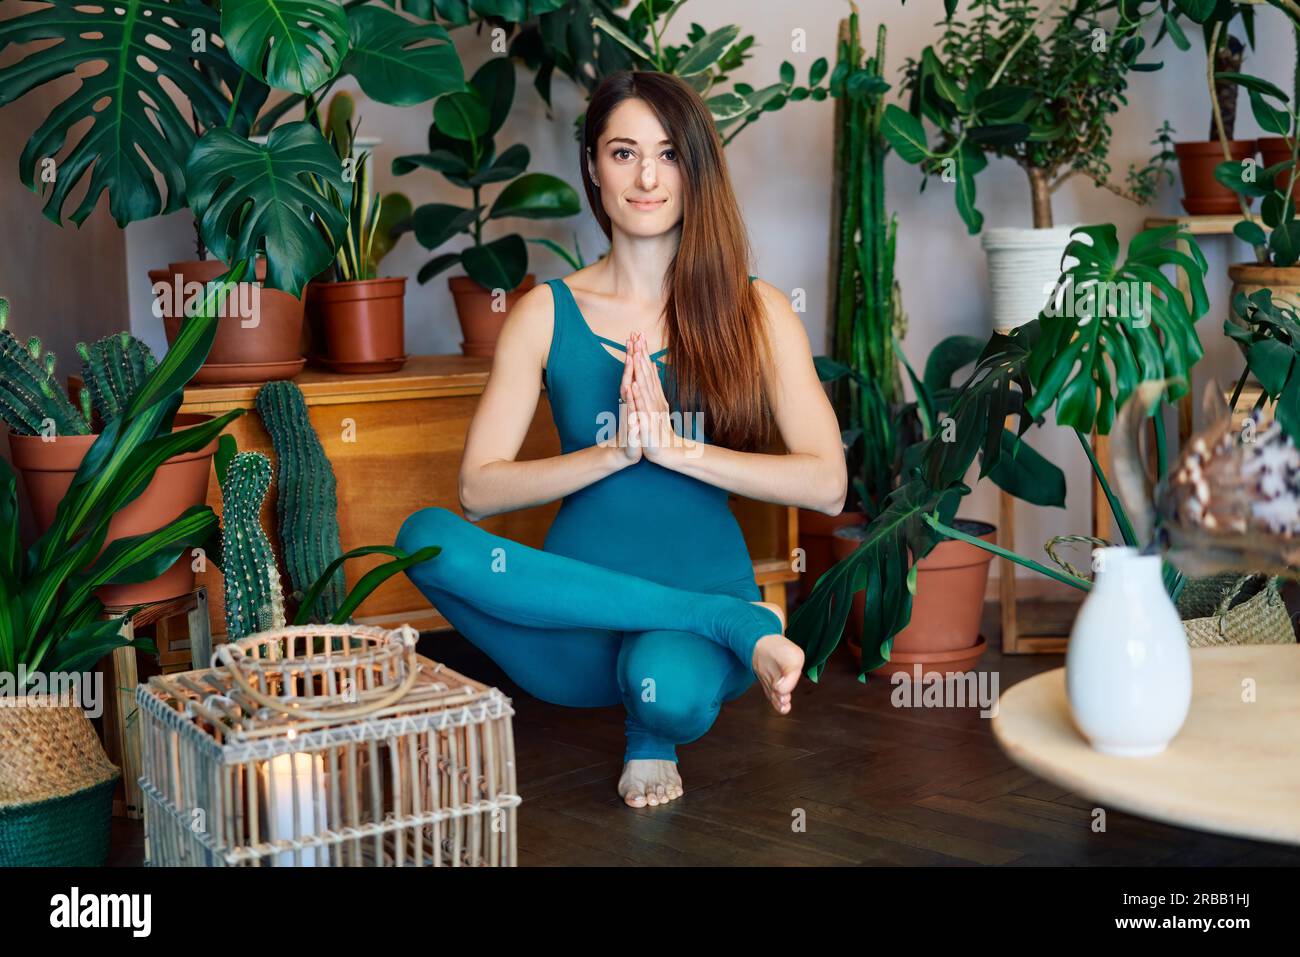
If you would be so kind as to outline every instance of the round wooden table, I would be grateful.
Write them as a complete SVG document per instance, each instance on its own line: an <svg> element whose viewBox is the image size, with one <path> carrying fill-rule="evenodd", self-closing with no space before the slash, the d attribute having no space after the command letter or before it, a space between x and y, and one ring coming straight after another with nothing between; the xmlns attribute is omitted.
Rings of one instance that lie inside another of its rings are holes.
<svg viewBox="0 0 1300 957"><path fill-rule="evenodd" d="M992 724L997 741L1010 758L1030 772L1108 807L1180 826L1253 839L1300 844L1300 645L1258 645L1192 649L1193 695L1187 722L1162 754L1144 758L1113 757L1093 750L1074 724L1068 704L1063 667L1020 682L1002 694Z"/></svg>

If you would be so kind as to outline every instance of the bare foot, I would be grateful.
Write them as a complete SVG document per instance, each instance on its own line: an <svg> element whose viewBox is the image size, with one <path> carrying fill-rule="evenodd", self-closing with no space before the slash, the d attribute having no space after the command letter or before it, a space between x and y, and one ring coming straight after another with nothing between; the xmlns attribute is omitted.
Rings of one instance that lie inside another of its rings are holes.
<svg viewBox="0 0 1300 957"><path fill-rule="evenodd" d="M754 648L752 663L753 670L774 708L781 714L789 714L792 703L792 692L798 681L805 660L804 651L782 634L773 634L762 637ZM753 603L770 609L780 618L782 632L786 624L784 609L775 603L759 601Z"/></svg>
<svg viewBox="0 0 1300 957"><path fill-rule="evenodd" d="M634 807L655 806L666 804L684 794L684 790L676 762L658 759L633 759L626 762L617 787L619 794L628 806Z"/></svg>

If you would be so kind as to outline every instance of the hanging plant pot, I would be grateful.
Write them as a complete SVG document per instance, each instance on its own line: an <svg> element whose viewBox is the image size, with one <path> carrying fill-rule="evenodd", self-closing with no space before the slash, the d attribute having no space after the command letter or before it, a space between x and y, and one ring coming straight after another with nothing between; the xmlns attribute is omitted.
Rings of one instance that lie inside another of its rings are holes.
<svg viewBox="0 0 1300 957"><path fill-rule="evenodd" d="M72 696L0 695L0 867L104 866L109 854L113 792L120 773L107 757L86 714Z"/></svg>
<svg viewBox="0 0 1300 957"><path fill-rule="evenodd" d="M304 367L304 300L260 284L265 280L267 265L264 258L256 262L257 283L240 283L227 300L213 345L206 361L191 380L195 384L258 384L271 380L292 378ZM224 275L228 267L216 259L170 263L166 270L150 270L149 277L154 286L155 312L161 312L168 344L173 343L180 330L186 300L194 295L197 287L186 288L192 283L205 284Z"/></svg>
<svg viewBox="0 0 1300 957"><path fill-rule="evenodd" d="M311 282L307 288L307 307L318 351L313 360L333 371L344 373L364 373L397 371L405 364L404 315L405 277L340 282Z"/></svg>
<svg viewBox="0 0 1300 957"><path fill-rule="evenodd" d="M1258 141L1262 167L1266 169L1279 163L1290 160L1292 156L1292 141L1282 137L1273 136L1269 137L1261 137ZM1288 188L1291 176L1291 170L1280 172L1275 181L1275 185L1279 190L1284 191Z"/></svg>
<svg viewBox="0 0 1300 957"><path fill-rule="evenodd" d="M982 234L981 243L987 255L991 305L990 311L994 330L1004 334L1037 318L1050 298L1063 271L1062 259L1074 226L1060 226L1043 229L1005 228L986 229ZM1072 257L1066 265L1075 263Z"/></svg>
<svg viewBox="0 0 1300 957"><path fill-rule="evenodd" d="M496 343L509 311L519 299L535 285L535 274L528 273L517 287L505 294L503 308L493 309L497 302L493 292L484 288L467 276L450 277L448 281L462 330L463 338L461 345L463 355L491 358L494 354Z"/></svg>
<svg viewBox="0 0 1300 957"><path fill-rule="evenodd" d="M917 565L917 582L909 624L893 638L889 662L872 670L873 674L890 675L898 671L913 677L915 665L919 664L923 675L971 671L988 646L979 631L992 553L963 541L940 541ZM844 638L859 667L862 659L861 624L865 609L865 592L859 591L854 597ZM867 526L850 526L835 531L836 560L850 556L857 548ZM988 523L958 519L953 524L959 530L994 544L996 540L996 528Z"/></svg>
<svg viewBox="0 0 1300 957"><path fill-rule="evenodd" d="M111 518L104 546L118 539L155 531L181 515L186 509L203 504L206 500L213 457L219 442L215 439L203 449L169 458L158 468L146 489ZM12 463L20 471L38 533L43 534L53 523L59 506L86 454L99 436L93 435L60 436L49 442L40 437L9 434ZM103 586L95 594L108 607L124 607L175 598L193 591L195 579L191 556L186 552L160 577L148 582ZM173 429L178 430L212 419L207 415L177 414Z"/></svg>
<svg viewBox="0 0 1300 957"><path fill-rule="evenodd" d="M1238 196L1215 178L1215 168L1225 160L1221 142L1215 141L1176 143L1175 147L1183 186L1182 206L1192 215L1230 215L1241 211ZM1228 142L1232 160L1240 162L1255 156L1257 144L1255 140L1233 140ZM1253 202L1248 196L1247 203Z"/></svg>

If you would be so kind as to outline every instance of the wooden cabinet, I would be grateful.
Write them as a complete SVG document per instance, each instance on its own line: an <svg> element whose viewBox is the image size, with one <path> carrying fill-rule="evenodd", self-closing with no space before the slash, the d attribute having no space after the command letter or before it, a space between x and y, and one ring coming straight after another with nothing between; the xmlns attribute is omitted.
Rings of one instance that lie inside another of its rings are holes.
<svg viewBox="0 0 1300 957"><path fill-rule="evenodd" d="M392 543L404 518L421 507L437 505L459 512L457 479L466 433L490 369L490 360L456 355L413 356L400 372L369 375L342 375L309 368L295 379L307 400L309 416L337 476L341 546L345 551L363 545ZM798 577L790 568L790 553L797 544L797 509L731 497L755 563L755 575L768 600L783 602L785 585ZM271 442L254 407L258 386L192 386L186 390L181 411L218 414L237 407L250 410L229 426L241 450L260 450L274 456ZM386 581L359 609L358 621L389 625L407 622L423 631L449 627L403 574ZM540 548L559 502L486 518L480 525L492 533ZM561 453L545 392L519 455L520 460L543 458ZM225 635L224 601L219 570L211 566L198 577L208 587L213 635ZM352 561L345 571L349 589L367 570L385 559L379 556ZM263 508L263 527L275 530L274 485ZM220 514L221 500L214 473L207 502ZM270 535L278 555L280 542Z"/></svg>

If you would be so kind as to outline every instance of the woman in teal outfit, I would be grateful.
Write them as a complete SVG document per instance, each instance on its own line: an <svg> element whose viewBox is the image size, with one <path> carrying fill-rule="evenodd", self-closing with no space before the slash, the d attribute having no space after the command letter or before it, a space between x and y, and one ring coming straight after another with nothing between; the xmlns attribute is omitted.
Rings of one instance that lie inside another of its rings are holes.
<svg viewBox="0 0 1300 957"><path fill-rule="evenodd" d="M441 555L407 571L412 580L459 632L495 660L527 693L574 708L625 705L626 748L618 792L630 806L661 805L683 794L675 746L697 739L711 727L720 707L758 681L777 713L788 714L804 653L784 636L784 608L761 602L745 540L728 506L728 493L839 514L848 481L836 417L816 375L806 331L782 292L748 275L748 244L711 114L695 90L669 74L624 71L608 77L594 93L586 113L581 170L590 206L610 241L610 252L597 263L528 291L510 311L498 342L493 368L467 437L459 482L464 517L438 507L410 515L398 535L399 548L440 545ZM489 533L472 523L491 515L559 500L563 502L540 551ZM563 453L543 460L516 461L545 382ZM788 452L761 454L774 422Z"/></svg>

